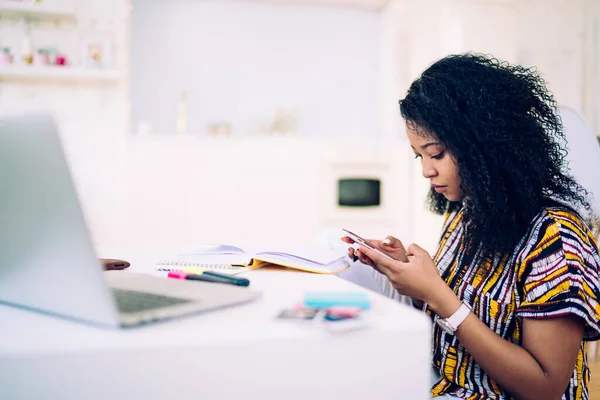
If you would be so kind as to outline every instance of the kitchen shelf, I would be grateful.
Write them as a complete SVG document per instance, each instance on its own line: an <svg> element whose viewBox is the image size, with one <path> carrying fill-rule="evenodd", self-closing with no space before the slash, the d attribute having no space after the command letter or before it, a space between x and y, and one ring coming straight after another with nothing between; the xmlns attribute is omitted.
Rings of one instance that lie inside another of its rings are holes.
<svg viewBox="0 0 600 400"><path fill-rule="evenodd" d="M0 67L0 81L21 80L35 80L74 81L105 81L116 80L122 77L122 72L114 69L100 69L72 67L44 66L8 66L4 65Z"/></svg>
<svg viewBox="0 0 600 400"><path fill-rule="evenodd" d="M75 11L73 8L59 7L53 6L43 3L23 2L0 0L0 18L21 18L41 20L50 20L75 19Z"/></svg>

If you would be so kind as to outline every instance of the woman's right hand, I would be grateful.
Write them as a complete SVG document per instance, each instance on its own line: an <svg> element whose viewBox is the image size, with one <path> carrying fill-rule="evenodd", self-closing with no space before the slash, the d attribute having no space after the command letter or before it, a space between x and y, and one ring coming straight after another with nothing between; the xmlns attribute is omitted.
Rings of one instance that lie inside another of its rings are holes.
<svg viewBox="0 0 600 400"><path fill-rule="evenodd" d="M372 244L380 250L388 254L399 261L408 262L405 248L400 240L392 236L387 236L384 240L366 239ZM373 260L363 253L349 246L348 251L349 256L352 258L356 255L361 262L374 268L381 272ZM345 243L353 244L354 240L347 236L342 237L342 239Z"/></svg>

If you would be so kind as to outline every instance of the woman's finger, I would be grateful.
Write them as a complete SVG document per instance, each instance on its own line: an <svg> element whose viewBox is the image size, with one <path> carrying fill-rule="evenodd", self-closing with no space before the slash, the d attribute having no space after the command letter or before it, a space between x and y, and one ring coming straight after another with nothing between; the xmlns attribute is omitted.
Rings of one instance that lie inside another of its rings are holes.
<svg viewBox="0 0 600 400"><path fill-rule="evenodd" d="M342 238L341 236L341 240L346 243L351 244L355 243L353 242L355 241L351 239L351 238L347 236L343 236Z"/></svg>
<svg viewBox="0 0 600 400"><path fill-rule="evenodd" d="M355 250L355 254L361 262L370 266L374 266L374 264L372 260L364 253L360 252L360 250Z"/></svg>
<svg viewBox="0 0 600 400"><path fill-rule="evenodd" d="M431 258L431 257L428 252L416 244L414 243L408 247L407 251L407 255L409 256L413 256L417 257L422 256L426 256L427 258Z"/></svg>
<svg viewBox="0 0 600 400"><path fill-rule="evenodd" d="M392 236L387 236L382 242L383 245L389 248L394 249L398 249L403 248L403 246L402 242L398 239Z"/></svg>
<svg viewBox="0 0 600 400"><path fill-rule="evenodd" d="M393 260L361 244L359 244L360 247L359 252L367 256L386 276L391 270L390 266Z"/></svg>
<svg viewBox="0 0 600 400"><path fill-rule="evenodd" d="M362 255L360 261L365 264L371 267L379 273L383 275L386 275L369 257L364 254L360 253L358 250L354 253Z"/></svg>
<svg viewBox="0 0 600 400"><path fill-rule="evenodd" d="M371 265L372 268L379 273L385 276L385 273L379 269L376 265L372 264L374 265Z"/></svg>

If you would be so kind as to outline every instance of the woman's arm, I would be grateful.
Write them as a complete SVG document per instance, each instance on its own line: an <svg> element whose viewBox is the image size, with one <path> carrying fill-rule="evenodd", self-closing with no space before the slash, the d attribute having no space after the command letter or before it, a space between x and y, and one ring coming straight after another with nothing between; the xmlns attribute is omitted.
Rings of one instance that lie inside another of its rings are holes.
<svg viewBox="0 0 600 400"><path fill-rule="evenodd" d="M522 347L501 338L472 313L459 327L456 333L461 343L488 374L503 388L519 399L560 399L565 391L574 369L578 352L583 336L584 326L582 321L575 317L560 317L549 319L524 319ZM415 245L411 245L407 253L415 257L408 262L396 262L387 260L365 247L361 247L359 252L369 257L400 293L427 302L429 307L441 318L448 318L460 307L461 301L441 278L433 261L426 251Z"/></svg>
<svg viewBox="0 0 600 400"><path fill-rule="evenodd" d="M583 321L577 317L569 316L546 319L523 319L523 338L522 347L514 344L500 337L478 318L472 312L455 332L460 342L487 374L503 388L519 399L561 399L572 375L583 336L584 328ZM459 308L461 302L455 294L449 288L427 304L440 318L446 318Z"/></svg>

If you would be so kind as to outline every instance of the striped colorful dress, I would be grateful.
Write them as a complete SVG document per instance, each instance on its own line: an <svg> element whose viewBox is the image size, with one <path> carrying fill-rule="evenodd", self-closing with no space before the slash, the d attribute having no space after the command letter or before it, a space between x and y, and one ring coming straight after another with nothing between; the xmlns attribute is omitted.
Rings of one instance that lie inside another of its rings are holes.
<svg viewBox="0 0 600 400"><path fill-rule="evenodd" d="M590 231L576 214L560 208L547 208L533 220L530 230L511 254L498 255L491 259L482 255L480 251L475 252L471 262L465 261L463 210L447 214L439 247L434 259L442 277L461 299L472 306L473 312L499 336L518 345L522 344L523 318L549 318L572 314L580 317L585 323L584 340L581 345L572 377L562 399L589 399L588 386L590 375L587 360L587 341L600 339L599 269L600 261L597 245ZM511 399L510 395L485 373L455 337L444 332L437 324L433 324L433 347L432 355L433 367L441 374L441 380L432 387L432 396L448 394L464 399ZM429 308L425 311L433 318L434 314Z"/></svg>

